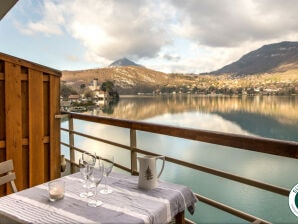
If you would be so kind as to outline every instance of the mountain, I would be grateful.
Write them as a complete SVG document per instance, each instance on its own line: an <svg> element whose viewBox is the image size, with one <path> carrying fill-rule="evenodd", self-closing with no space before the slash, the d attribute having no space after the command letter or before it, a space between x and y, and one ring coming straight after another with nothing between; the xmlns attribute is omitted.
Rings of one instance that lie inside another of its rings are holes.
<svg viewBox="0 0 298 224"><path fill-rule="evenodd" d="M225 66L217 71L211 72L211 74L226 74L247 75L265 73L279 72L283 72L289 70L298 69L298 42L282 42L273 44L265 45L262 47L243 56L237 61Z"/></svg>
<svg viewBox="0 0 298 224"><path fill-rule="evenodd" d="M122 58L120 59L115 61L109 65L109 67L113 67L124 66L142 66L140 65L139 65L130 60L126 58Z"/></svg>
<svg viewBox="0 0 298 224"><path fill-rule="evenodd" d="M218 70L213 73L197 75L189 74L169 74L153 70L136 64L128 59L124 58L114 62L109 67L93 69L72 71L62 71L62 83L81 93L88 90L94 79L97 79L100 84L108 80L113 82L115 87L119 94L130 94L160 92L165 93L188 93L211 94L217 93L220 94L239 94L246 93L251 94L252 91L262 91L264 95L270 93L291 94L298 91L298 42L283 42L276 44L266 45L245 55L239 60Z"/></svg>

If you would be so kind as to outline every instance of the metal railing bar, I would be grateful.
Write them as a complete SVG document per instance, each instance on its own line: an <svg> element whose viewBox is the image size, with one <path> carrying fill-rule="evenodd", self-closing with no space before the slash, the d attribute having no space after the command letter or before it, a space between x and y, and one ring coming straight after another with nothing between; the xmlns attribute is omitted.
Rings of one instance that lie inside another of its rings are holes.
<svg viewBox="0 0 298 224"><path fill-rule="evenodd" d="M132 171L131 170L131 169L124 166L120 164L114 162L114 166L115 166L128 172ZM74 150L79 152L82 153L86 152L86 151L76 147L72 146L73 149ZM63 142L61 142L59 143L67 147L71 147L71 145L68 144ZM67 159L71 164L77 164L73 161L69 161L71 160Z"/></svg>
<svg viewBox="0 0 298 224"><path fill-rule="evenodd" d="M74 134L84 137L92 139L98 141L108 144L118 147L123 148L129 150L130 150L130 147L129 146L118 143L111 141L100 138L93 136L85 134L80 132L74 131L72 131Z"/></svg>
<svg viewBox="0 0 298 224"><path fill-rule="evenodd" d="M71 147L75 150L80 152L83 153L86 151L81 149L66 143L62 142L59 143L67 147Z"/></svg>
<svg viewBox="0 0 298 224"><path fill-rule="evenodd" d="M64 131L69 132L69 129L64 128L60 128L60 130Z"/></svg>
<svg viewBox="0 0 298 224"><path fill-rule="evenodd" d="M187 167L207 173L215 175L223 178L228 179L245 184L262 189L268 191L279 194L284 196L288 196L290 192L290 190L286 189L276 186L257 181L239 176L233 174L227 173L223 171L202 166L183 161L181 160L175 159L171 157L166 156L166 160L173 163L183 166ZM150 155L158 156L159 154L149 152L139 149L136 148L135 151L139 153Z"/></svg>
<svg viewBox="0 0 298 224"><path fill-rule="evenodd" d="M130 169L126 167L116 163L117 164L114 164L116 167L128 172L130 172ZM79 167L79 164L78 164L73 161L68 160L70 159L65 158L66 161L70 163L76 165L74 166Z"/></svg>
<svg viewBox="0 0 298 224"><path fill-rule="evenodd" d="M224 204L211 199L201 195L197 194L194 195L198 198L199 202L200 201L210 205L224 211L241 218L245 220L250 222L254 222L257 220L262 224L269 224L271 223L267 221L254 216L244 212L236 209Z"/></svg>
<svg viewBox="0 0 298 224"><path fill-rule="evenodd" d="M130 173L130 169L117 163L114 163L114 166L121 169ZM71 161L68 159L65 160L72 164L76 166L77 167L79 167L79 165L73 161Z"/></svg>
<svg viewBox="0 0 298 224"><path fill-rule="evenodd" d="M98 141L108 144L118 147L123 148L129 150L130 150L130 147L129 146L118 143L111 141L96 137L91 135L85 134L81 132L76 131L72 131L68 129L63 129L63 130L74 134L77 135L87 138L88 138Z"/></svg>
<svg viewBox="0 0 298 224"><path fill-rule="evenodd" d="M188 224L196 224L196 223L189 219L185 218L185 223Z"/></svg>

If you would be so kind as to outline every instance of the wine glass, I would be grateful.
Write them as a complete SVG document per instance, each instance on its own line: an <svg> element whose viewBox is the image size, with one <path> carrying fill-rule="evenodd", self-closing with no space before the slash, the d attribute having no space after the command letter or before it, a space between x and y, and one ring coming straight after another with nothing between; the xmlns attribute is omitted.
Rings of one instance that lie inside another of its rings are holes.
<svg viewBox="0 0 298 224"><path fill-rule="evenodd" d="M104 165L101 160L99 160L97 166L94 166L94 169L92 175L90 176L90 180L95 184L93 197L95 198L93 199L92 199L88 202L88 206L93 207L97 207L101 205L102 205L103 202L99 200L96 200L97 192L97 188L99 184L102 180L104 171Z"/></svg>
<svg viewBox="0 0 298 224"><path fill-rule="evenodd" d="M82 154L82 159L88 164L89 164L90 167L93 168L96 162L97 157L95 152L93 153L85 152L83 153Z"/></svg>
<svg viewBox="0 0 298 224"><path fill-rule="evenodd" d="M84 189L85 187L85 192L81 193L80 196L80 197L84 198L92 196L93 194L89 189L93 187L89 180L89 178L93 171L94 166L96 162L96 157L97 159L96 153L94 153L84 152L79 160L79 164L80 170L82 176L85 181L83 185Z"/></svg>
<svg viewBox="0 0 298 224"><path fill-rule="evenodd" d="M79 159L79 166L80 172L84 181L83 187L85 188L85 192L80 193L80 197L85 198L89 196L91 196L87 190L88 190L88 181L89 177L93 170L93 168L92 170L87 162L86 164L86 161L82 158L84 157L80 158Z"/></svg>
<svg viewBox="0 0 298 224"><path fill-rule="evenodd" d="M107 184L108 180L108 177L112 170L114 163L114 156L112 155L104 155L106 156L102 156L101 159L104 166L104 172L103 176L104 174L105 184L104 189L103 189L99 192L103 194L108 194L112 193L112 189L109 189Z"/></svg>

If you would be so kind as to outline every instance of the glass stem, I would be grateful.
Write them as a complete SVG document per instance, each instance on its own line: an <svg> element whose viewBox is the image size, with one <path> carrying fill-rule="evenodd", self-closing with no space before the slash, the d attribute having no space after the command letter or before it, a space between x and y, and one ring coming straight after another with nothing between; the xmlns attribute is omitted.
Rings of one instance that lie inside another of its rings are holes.
<svg viewBox="0 0 298 224"><path fill-rule="evenodd" d="M88 177L85 181L85 186L86 184L85 191L86 195L88 195Z"/></svg>
<svg viewBox="0 0 298 224"><path fill-rule="evenodd" d="M106 173L105 178L105 190L108 190L107 181L108 183L108 175Z"/></svg>
<svg viewBox="0 0 298 224"><path fill-rule="evenodd" d="M95 185L95 190L93 198L94 196L94 200L96 200L97 192L97 186L99 185Z"/></svg>

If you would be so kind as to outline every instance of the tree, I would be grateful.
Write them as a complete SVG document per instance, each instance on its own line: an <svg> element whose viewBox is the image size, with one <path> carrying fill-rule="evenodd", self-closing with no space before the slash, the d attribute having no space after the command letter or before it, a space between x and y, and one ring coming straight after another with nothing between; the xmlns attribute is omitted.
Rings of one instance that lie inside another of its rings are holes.
<svg viewBox="0 0 298 224"><path fill-rule="evenodd" d="M149 180L153 179L153 175L151 169L149 167L149 165L145 172L145 176L147 180Z"/></svg>
<svg viewBox="0 0 298 224"><path fill-rule="evenodd" d="M63 84L60 89L60 95L65 99L66 99L70 96L68 95L77 95L78 93L70 87L64 84Z"/></svg>
<svg viewBox="0 0 298 224"><path fill-rule="evenodd" d="M84 83L80 85L81 90L82 89L85 89L86 87L86 85Z"/></svg>
<svg viewBox="0 0 298 224"><path fill-rule="evenodd" d="M103 82L101 86L101 90L102 90L109 93L113 91L114 85L115 84L111 81L107 81Z"/></svg>
<svg viewBox="0 0 298 224"><path fill-rule="evenodd" d="M85 92L85 97L88 98L92 98L94 94L93 93L92 91L89 91Z"/></svg>

